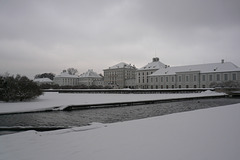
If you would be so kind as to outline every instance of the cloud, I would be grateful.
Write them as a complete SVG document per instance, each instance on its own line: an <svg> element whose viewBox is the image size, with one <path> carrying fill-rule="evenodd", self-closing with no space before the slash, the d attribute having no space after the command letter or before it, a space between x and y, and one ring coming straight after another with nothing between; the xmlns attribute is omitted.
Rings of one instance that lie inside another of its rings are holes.
<svg viewBox="0 0 240 160"><path fill-rule="evenodd" d="M32 75L48 71L59 72L67 67L74 67L78 69L80 73L85 71L90 68L102 73L102 69L123 61L134 64L139 68L151 61L155 54L165 63L171 65L180 65L200 63L206 63L220 61L222 58L240 65L237 60L239 47L238 43L240 40L240 23L239 19L240 11L240 1L236 0L230 0L226 1L222 0L170 0L166 1L160 0L81 0L35 1L25 0L21 1L13 0L8 1L0 1L0 24L1 28L0 33L0 72L6 71Z"/></svg>

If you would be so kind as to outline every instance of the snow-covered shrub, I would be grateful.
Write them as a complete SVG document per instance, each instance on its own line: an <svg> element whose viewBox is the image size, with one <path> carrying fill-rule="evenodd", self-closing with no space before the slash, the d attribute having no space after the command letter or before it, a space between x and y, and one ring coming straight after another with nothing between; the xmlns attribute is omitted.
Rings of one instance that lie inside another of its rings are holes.
<svg viewBox="0 0 240 160"><path fill-rule="evenodd" d="M0 76L0 100L3 101L21 101L29 99L32 99L42 95L42 92L37 84L31 80L30 80L25 76L16 75L18 76L12 76L6 75L8 76Z"/></svg>

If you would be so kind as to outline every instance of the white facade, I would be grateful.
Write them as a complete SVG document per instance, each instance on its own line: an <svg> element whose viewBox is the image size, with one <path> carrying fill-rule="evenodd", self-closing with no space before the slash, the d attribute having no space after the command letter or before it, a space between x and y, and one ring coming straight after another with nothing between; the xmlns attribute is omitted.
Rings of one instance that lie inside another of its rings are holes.
<svg viewBox="0 0 240 160"><path fill-rule="evenodd" d="M88 71L84 73L79 76L79 85L84 84L82 85L90 86L94 85L99 86L104 86L104 84L103 77L98 74L92 70L88 70Z"/></svg>
<svg viewBox="0 0 240 160"><path fill-rule="evenodd" d="M89 70L79 76L75 75L70 75L65 71L60 74L54 78L53 82L61 86L75 86L83 84L83 85L90 86L96 85L97 86L109 86L120 89L123 88L130 88L153 89L183 88L209 88L214 83L223 83L231 81L235 82L240 83L240 68L234 64L230 62L224 62L223 59L221 63L214 63L194 65L180 66L171 67L160 62L159 58L155 57L152 62L139 69L138 69L133 65L122 62L106 69L104 69L104 77L99 75L92 70Z"/></svg>
<svg viewBox="0 0 240 160"><path fill-rule="evenodd" d="M77 86L78 84L78 76L76 75L72 75L68 74L65 70L59 75L56 76L56 78L55 76L53 80L54 84L58 84L60 86Z"/></svg>
<svg viewBox="0 0 240 160"><path fill-rule="evenodd" d="M160 62L158 57L155 57L151 63L148 63L148 64L141 68L136 71L135 86L136 88L147 89L149 88L150 78L149 80L149 75L153 74L153 73L159 69L164 68L167 66L161 62Z"/></svg>
<svg viewBox="0 0 240 160"><path fill-rule="evenodd" d="M105 86L111 86L114 88L120 89L125 88L133 88L132 81L135 81L135 77L136 67L133 65L122 62L109 68L104 70L104 82Z"/></svg>
<svg viewBox="0 0 240 160"><path fill-rule="evenodd" d="M212 63L208 64L192 65L187 66L169 67L160 69L152 74L153 75L149 75L150 82L149 84L149 88L155 89L162 88L160 89L175 88L209 88L212 83L215 82L219 83L220 82L225 82L229 81L240 82L240 68L232 63L230 62L226 62L222 61L222 63Z"/></svg>

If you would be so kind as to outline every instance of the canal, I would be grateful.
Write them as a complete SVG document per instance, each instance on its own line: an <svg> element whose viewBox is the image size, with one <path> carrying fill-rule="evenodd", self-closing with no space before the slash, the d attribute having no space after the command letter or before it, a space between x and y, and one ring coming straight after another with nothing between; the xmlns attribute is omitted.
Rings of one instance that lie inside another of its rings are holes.
<svg viewBox="0 0 240 160"><path fill-rule="evenodd" d="M85 110L63 111L44 112L28 113L24 113L4 115L0 115L0 135L17 132L20 131L33 129L34 130L41 131L59 129L72 127L77 126L84 126L88 125L93 122L108 123L138 119L163 115L199 109L222 106L231 104L240 103L240 98L217 98L215 99L205 99L189 100L172 102L168 102L156 104L141 105L135 106L130 106L110 108L87 109Z"/></svg>

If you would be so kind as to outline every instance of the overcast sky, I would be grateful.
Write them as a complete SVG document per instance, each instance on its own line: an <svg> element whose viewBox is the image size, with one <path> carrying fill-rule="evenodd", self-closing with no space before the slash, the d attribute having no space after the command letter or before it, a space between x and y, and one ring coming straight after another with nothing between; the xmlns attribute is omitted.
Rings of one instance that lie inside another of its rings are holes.
<svg viewBox="0 0 240 160"><path fill-rule="evenodd" d="M160 58L160 61L171 66L186 65L219 62L223 59L230 61L240 66L240 0L55 0L0 0L0 73L8 72L14 74L18 73L22 75L26 75L31 78L38 73L51 72L58 74L64 69L72 67L78 69L79 73L85 72L89 69L92 69L98 73L102 73L102 70L121 62L132 63L138 68L142 67L153 60L151 59L156 56Z"/></svg>

